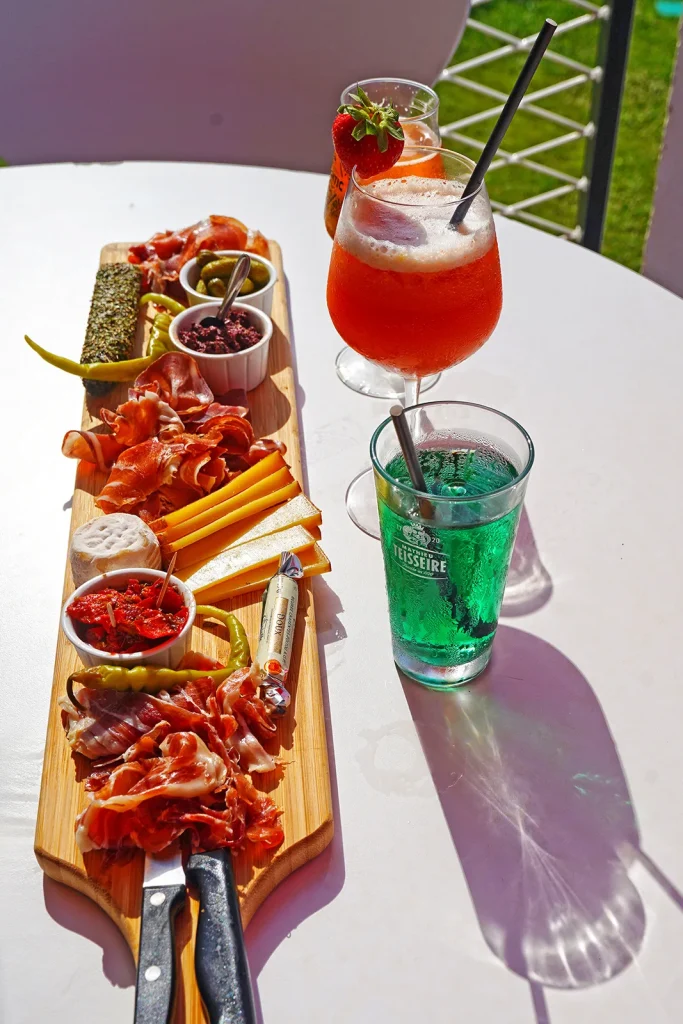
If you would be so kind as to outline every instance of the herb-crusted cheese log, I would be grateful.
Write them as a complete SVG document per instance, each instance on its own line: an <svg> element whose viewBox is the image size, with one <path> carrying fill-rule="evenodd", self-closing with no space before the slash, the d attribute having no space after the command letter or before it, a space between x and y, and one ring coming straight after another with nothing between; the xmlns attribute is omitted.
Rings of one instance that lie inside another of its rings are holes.
<svg viewBox="0 0 683 1024"><path fill-rule="evenodd" d="M127 263L112 263L98 269L91 304L85 338L80 363L116 362L129 358L132 352L136 329L142 281L142 274L138 266ZM84 386L90 395L104 395L116 385L109 382L84 380Z"/></svg>

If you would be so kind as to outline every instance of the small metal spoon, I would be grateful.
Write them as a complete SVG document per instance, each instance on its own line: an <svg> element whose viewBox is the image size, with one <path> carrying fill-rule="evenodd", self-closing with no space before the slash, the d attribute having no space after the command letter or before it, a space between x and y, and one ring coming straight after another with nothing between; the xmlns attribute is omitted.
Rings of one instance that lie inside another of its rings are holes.
<svg viewBox="0 0 683 1024"><path fill-rule="evenodd" d="M233 303L249 273L251 265L251 259L246 253L239 257L227 284L226 293L215 316L204 317L200 322L200 326L205 327L217 326L222 327L228 315Z"/></svg>

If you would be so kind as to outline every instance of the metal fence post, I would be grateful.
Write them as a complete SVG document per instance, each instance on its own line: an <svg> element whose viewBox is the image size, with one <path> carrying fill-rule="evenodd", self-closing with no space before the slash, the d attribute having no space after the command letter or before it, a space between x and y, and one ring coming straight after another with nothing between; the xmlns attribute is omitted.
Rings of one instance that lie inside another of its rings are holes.
<svg viewBox="0 0 683 1024"><path fill-rule="evenodd" d="M603 8L605 12L599 43L597 63L603 70L600 83L594 84L591 119L594 125L594 134L588 141L585 158L584 171L590 186L580 199L579 222L582 228L582 244L593 251L600 251L604 230L610 181L617 137L622 96L625 79L635 0L613 0Z"/></svg>

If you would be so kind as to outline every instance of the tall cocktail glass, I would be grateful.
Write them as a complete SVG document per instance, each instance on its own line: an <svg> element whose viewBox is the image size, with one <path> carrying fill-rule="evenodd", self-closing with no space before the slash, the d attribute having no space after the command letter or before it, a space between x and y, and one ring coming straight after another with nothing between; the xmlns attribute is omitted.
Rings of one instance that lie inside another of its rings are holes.
<svg viewBox="0 0 683 1024"><path fill-rule="evenodd" d="M458 229L449 225L474 166L470 160L449 150L415 146L413 153L440 162L440 175L392 177L386 175L362 182L353 171L334 238L327 288L328 309L336 329L349 346L368 359L405 377L405 405L418 403L421 378L463 362L488 340L498 321L503 301L499 255L492 213L485 187L481 186ZM361 475L347 492L348 513L361 528L377 537L372 481Z"/></svg>
<svg viewBox="0 0 683 1024"><path fill-rule="evenodd" d="M396 165L386 172L387 176L399 177L410 174L428 177L433 173L439 176L441 163L438 156L413 153L414 146L438 147L440 143L438 120L439 98L432 88L414 81L397 78L374 78L355 83L347 87L341 95L341 104L349 104L360 86L374 103L390 103L397 109L405 137L404 152ZM365 359L357 352L345 345L336 357L336 371L343 383L356 392L372 397L399 400L403 397L403 382L400 375L389 373L380 366ZM349 175L335 152L332 165L325 204L325 225L330 237L334 237L344 196L349 182ZM432 386L440 379L437 373L428 377L423 383L423 391Z"/></svg>

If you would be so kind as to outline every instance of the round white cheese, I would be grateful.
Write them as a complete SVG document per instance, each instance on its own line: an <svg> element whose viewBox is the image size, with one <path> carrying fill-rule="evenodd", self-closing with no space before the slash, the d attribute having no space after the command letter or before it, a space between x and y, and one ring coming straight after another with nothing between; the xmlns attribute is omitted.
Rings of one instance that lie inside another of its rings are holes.
<svg viewBox="0 0 683 1024"><path fill-rule="evenodd" d="M95 518L79 527L73 534L70 551L70 560L75 587L103 573L126 568L161 568L161 554L159 544L153 531L137 516L124 513L113 513Z"/></svg>

